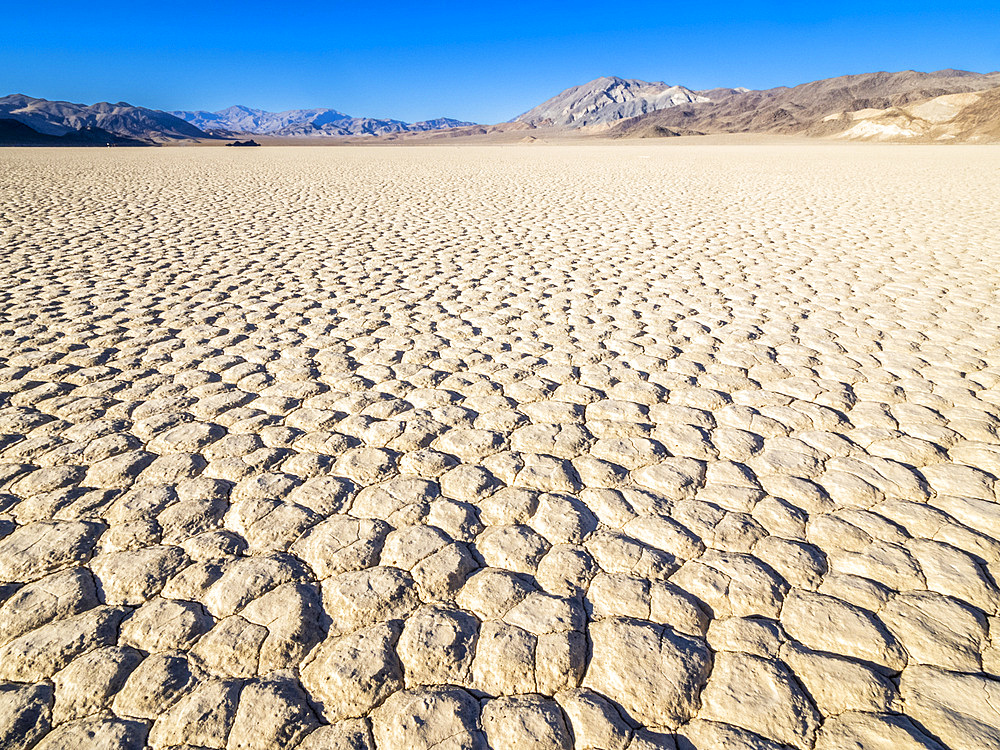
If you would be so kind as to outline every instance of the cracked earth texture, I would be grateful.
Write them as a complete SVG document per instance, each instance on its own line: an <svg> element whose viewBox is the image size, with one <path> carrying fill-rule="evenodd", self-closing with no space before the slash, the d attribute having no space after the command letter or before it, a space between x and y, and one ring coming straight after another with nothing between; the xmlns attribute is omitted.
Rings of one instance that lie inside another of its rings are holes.
<svg viewBox="0 0 1000 750"><path fill-rule="evenodd" d="M1000 484L1000 149L982 148L631 146L343 149L2 150L0 157L0 746L5 748L445 749L1000 748Z"/></svg>

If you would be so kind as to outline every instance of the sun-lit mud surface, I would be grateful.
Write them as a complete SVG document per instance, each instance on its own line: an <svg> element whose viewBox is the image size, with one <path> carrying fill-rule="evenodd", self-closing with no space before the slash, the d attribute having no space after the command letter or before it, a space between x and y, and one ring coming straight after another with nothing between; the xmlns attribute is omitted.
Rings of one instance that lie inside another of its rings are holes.
<svg viewBox="0 0 1000 750"><path fill-rule="evenodd" d="M1000 471L1000 150L984 148L638 146L381 149L4 150L0 152L0 740L3 748L527 748L983 748L1000 746L1000 508L996 498Z"/></svg>

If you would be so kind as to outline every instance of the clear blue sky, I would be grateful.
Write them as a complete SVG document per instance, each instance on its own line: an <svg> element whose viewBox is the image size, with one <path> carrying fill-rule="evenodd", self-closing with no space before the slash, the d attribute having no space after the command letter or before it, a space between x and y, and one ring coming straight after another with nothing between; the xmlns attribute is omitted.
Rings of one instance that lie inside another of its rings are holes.
<svg viewBox="0 0 1000 750"><path fill-rule="evenodd" d="M443 116L487 122L507 120L567 87L608 74L682 84L692 88L722 86L773 87L843 74L883 70L960 68L984 72L1000 69L1000 2L877 2L698 2L690 4L642 2L429 2L241 2L218 10L215 3L28 2L3 2L0 50L0 92L84 102L121 101L161 109L217 109L236 103L273 110L306 107L333 107L349 114L414 120Z"/></svg>

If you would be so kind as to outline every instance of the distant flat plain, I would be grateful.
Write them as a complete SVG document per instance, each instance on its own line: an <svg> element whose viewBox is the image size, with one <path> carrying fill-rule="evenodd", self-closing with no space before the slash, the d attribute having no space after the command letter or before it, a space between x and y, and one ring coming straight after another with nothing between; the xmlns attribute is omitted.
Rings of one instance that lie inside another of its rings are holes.
<svg viewBox="0 0 1000 750"><path fill-rule="evenodd" d="M424 748L979 748L1000 746L1000 484L1000 147L718 143L676 139L652 142L365 148L0 149L0 747Z"/></svg>

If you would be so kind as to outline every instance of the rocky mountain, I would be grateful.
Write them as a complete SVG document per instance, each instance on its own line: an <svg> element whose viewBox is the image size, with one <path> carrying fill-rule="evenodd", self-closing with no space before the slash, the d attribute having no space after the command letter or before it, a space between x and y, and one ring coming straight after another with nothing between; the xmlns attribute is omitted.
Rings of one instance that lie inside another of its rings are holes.
<svg viewBox="0 0 1000 750"><path fill-rule="evenodd" d="M516 118L516 122L574 128L607 124L661 110L687 104L711 101L708 97L681 86L611 76L599 78L579 86L571 87Z"/></svg>
<svg viewBox="0 0 1000 750"><path fill-rule="evenodd" d="M690 102L625 120L611 128L610 135L626 137L648 135L654 127L677 132L722 133L763 133L832 136L854 127L854 117L844 117L842 113L865 112L880 112L943 96L981 91L1000 86L1000 73L981 74L954 70L943 70L929 73L912 71L882 72L844 76L812 82L790 88L782 87L767 90L737 91L706 101Z"/></svg>
<svg viewBox="0 0 1000 750"><path fill-rule="evenodd" d="M272 112L236 105L216 112L198 111L176 111L171 114L205 131L292 137L312 136L385 135L394 133L415 132L470 126L474 123L442 118L414 123L409 123L397 120L353 117L337 110L327 108L291 110L280 112Z"/></svg>
<svg viewBox="0 0 1000 750"><path fill-rule="evenodd" d="M198 139L211 137L200 129L166 112L133 106L123 102L113 104L104 102L91 105L32 98L21 94L0 97L0 117L17 121L44 135L58 136L88 128L99 128L118 136L156 142L184 139Z"/></svg>

